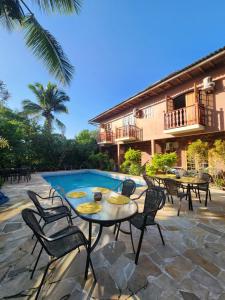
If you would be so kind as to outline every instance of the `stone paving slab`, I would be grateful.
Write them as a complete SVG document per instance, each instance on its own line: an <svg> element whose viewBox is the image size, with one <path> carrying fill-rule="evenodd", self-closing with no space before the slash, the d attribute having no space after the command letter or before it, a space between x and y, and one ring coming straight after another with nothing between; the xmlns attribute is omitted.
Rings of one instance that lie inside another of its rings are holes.
<svg viewBox="0 0 225 300"><path fill-rule="evenodd" d="M91 271L86 282L84 278L84 272L86 257L85 249L81 249L80 253L76 250L54 264L47 277L40 299L66 300L99 299L131 299L156 300L160 299L211 300L221 300L225 298L225 193L217 190L212 190L212 200L207 208L203 207L193 195L194 212L189 212L185 201L179 218L177 216L177 200L173 206L170 202L158 213L157 219L161 226L166 245L162 245L160 237L156 228L149 228L145 233L138 266L135 265L129 236L120 233L118 242L114 242L113 228L106 228L100 241L92 255L92 259L96 272L98 282L94 283ZM35 274L34 278L30 280L30 271L34 265L40 246L38 246L33 255L29 254L35 241L31 239L32 234L21 218L21 210L27 207L33 207L26 194L26 190L30 189L44 196L48 195L49 185L40 175L34 174L30 182L26 183L5 184L3 190L11 200L4 206L0 206L0 299L34 299L36 291L49 258L46 254L42 255ZM64 219L46 227L47 235L67 225ZM74 222L87 235L88 227L85 221L75 218ZM134 229L134 242L137 247L140 232ZM139 210L143 209L143 198L139 202ZM51 206L51 202L46 200L42 203L47 206ZM96 237L98 230L97 224L93 230ZM128 223L121 225L126 228Z"/></svg>

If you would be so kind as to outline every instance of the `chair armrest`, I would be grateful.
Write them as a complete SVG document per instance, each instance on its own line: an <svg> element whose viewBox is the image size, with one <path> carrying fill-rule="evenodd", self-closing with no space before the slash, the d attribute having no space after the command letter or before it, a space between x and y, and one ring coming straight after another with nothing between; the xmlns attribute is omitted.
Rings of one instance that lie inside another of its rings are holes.
<svg viewBox="0 0 225 300"><path fill-rule="evenodd" d="M43 238L50 242L53 242L64 238L70 236L77 234L81 234L82 238L83 238L85 243L87 243L87 240L84 235L83 232L78 229L76 230L75 230L71 232L62 234L56 237L51 237L53 238L47 237L45 237Z"/></svg>
<svg viewBox="0 0 225 300"><path fill-rule="evenodd" d="M69 208L65 205L58 205L60 206L56 206L48 208L43 208L43 210L52 210L57 209L63 207L65 207L69 212Z"/></svg>
<svg viewBox="0 0 225 300"><path fill-rule="evenodd" d="M48 197L43 197L39 195L37 196L42 199L47 199L58 198L62 200L62 197L58 195L56 195Z"/></svg>
<svg viewBox="0 0 225 300"><path fill-rule="evenodd" d="M148 189L145 189L145 190L141 192L141 193L138 197L134 198L131 198L131 200L135 200L133 201L140 199L141 197Z"/></svg>

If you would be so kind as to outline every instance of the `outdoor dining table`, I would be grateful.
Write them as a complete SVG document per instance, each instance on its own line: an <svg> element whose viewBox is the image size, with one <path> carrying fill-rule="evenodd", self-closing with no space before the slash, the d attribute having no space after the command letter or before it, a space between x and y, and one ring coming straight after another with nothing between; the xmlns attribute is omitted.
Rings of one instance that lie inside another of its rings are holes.
<svg viewBox="0 0 225 300"><path fill-rule="evenodd" d="M176 175L168 174L161 174L152 176L159 180L159 185L165 179L172 179L186 186L187 190L188 200L189 206L189 210L191 210L193 211L192 197L191 192L193 185L196 186L207 183L207 181L197 177L186 177L184 176L180 178L177 178Z"/></svg>
<svg viewBox="0 0 225 300"><path fill-rule="evenodd" d="M129 199L129 203L125 204L112 204L107 201L109 197L118 195L119 194L111 190L106 193L102 193L102 200L96 202L101 204L102 208L100 212L93 214L81 214L76 208L81 204L87 202L94 202L94 194L93 189L97 189L97 187L87 187L83 188L73 190L67 193L66 198L67 202L76 214L82 219L89 223L89 229L87 251L87 259L85 271L85 278L87 278L90 260L90 256L92 251L94 250L98 243L100 239L102 233L103 227L108 227L117 224L118 222L122 222L126 221L130 219L137 213L138 207L135 201ZM96 239L92 244L92 227L93 223L99 224L99 230ZM85 197L79 198L70 198L68 195L72 192L79 192L81 191L86 193Z"/></svg>

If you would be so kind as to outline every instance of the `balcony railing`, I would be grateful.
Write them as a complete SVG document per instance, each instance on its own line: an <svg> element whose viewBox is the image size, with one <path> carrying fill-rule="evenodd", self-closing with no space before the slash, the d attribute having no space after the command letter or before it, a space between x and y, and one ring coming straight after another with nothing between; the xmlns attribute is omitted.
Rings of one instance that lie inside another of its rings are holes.
<svg viewBox="0 0 225 300"><path fill-rule="evenodd" d="M205 126L205 107L197 103L196 104L178 109L170 112L164 113L164 130L176 129L177 128L193 125L198 125Z"/></svg>
<svg viewBox="0 0 225 300"><path fill-rule="evenodd" d="M114 142L114 133L111 131L106 131L104 132L99 132L98 135L97 141L98 143L109 144Z"/></svg>
<svg viewBox="0 0 225 300"><path fill-rule="evenodd" d="M127 141L125 140L129 141L133 140L134 141L142 140L142 129L141 129L134 125L128 125L124 126L121 127L117 128L116 129L116 137L115 135L116 140Z"/></svg>

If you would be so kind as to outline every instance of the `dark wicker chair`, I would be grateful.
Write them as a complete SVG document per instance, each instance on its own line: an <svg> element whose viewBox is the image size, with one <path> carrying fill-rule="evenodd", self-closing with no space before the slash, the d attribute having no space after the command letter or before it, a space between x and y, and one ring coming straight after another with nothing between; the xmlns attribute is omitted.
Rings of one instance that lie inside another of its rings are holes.
<svg viewBox="0 0 225 300"><path fill-rule="evenodd" d="M37 239L41 245L41 249L38 256L31 274L30 279L32 279L37 266L39 260L43 250L43 248L51 258L50 262L47 265L35 298L38 299L39 294L50 266L54 262L74 250L80 247L80 246L84 246L87 252L87 244L88 242L81 230L76 226L71 225L57 232L52 235L48 236L45 235L35 215L40 216L37 212L30 209L25 209L22 211L22 215L24 222L30 227ZM96 282L96 278L91 259L90 257L90 265Z"/></svg>
<svg viewBox="0 0 225 300"><path fill-rule="evenodd" d="M136 189L136 183L131 179L127 179L125 180L120 184L122 185L121 192L122 195L129 197L133 194L134 194L134 193Z"/></svg>
<svg viewBox="0 0 225 300"><path fill-rule="evenodd" d="M185 187L181 185L181 184L176 181L172 179L164 179L164 181L168 197L170 197L172 203L174 203L173 198L174 196L178 198L179 200L180 201L177 215L179 216L181 207L181 203L183 199L187 200L188 196L187 192L185 192ZM180 191L180 188L184 189L182 190L184 191Z"/></svg>
<svg viewBox="0 0 225 300"><path fill-rule="evenodd" d="M155 186L154 180L150 177L145 174L143 174L143 178L145 181L148 187L148 189L154 188Z"/></svg>
<svg viewBox="0 0 225 300"><path fill-rule="evenodd" d="M209 188L209 184L213 182L213 178L210 174L206 173L201 173L203 174L198 175L199 178L207 182L197 185L193 185L192 189L193 189L198 196L200 204L201 202L200 190L206 193L205 196L205 205L207 208L208 199L208 197L210 201L212 201L211 197L211 193Z"/></svg>
<svg viewBox="0 0 225 300"><path fill-rule="evenodd" d="M48 224L56 221L63 218L67 218L68 224L72 224L71 213L67 206L64 205L52 207L50 208L44 208L40 203L38 199L38 198L43 200L46 199L52 199L48 197L42 197L36 193L32 191L28 190L27 193L29 197L35 206L40 216L39 224L43 219L44 223L42 226L42 230ZM37 245L37 243L38 239L35 244L31 253L32 255ZM63 201L60 196L54 196L54 198L58 198L61 199L63 205Z"/></svg>
<svg viewBox="0 0 225 300"><path fill-rule="evenodd" d="M130 229L129 231L125 231L120 229L120 223L118 229L116 236L116 240L118 239L119 231L120 231L126 234L130 234L131 238L132 247L135 254L135 251L132 230L132 225L136 228L141 231L135 259L135 264L139 263L138 262L140 252L143 238L146 227L151 226L157 226L163 245L165 245L165 244L161 230L160 225L155 221L155 217L158 211L158 210L162 209L165 204L165 201L166 197L163 189L158 187L159 188L146 189L148 190L143 191L139 197L134 200L136 200L140 198L144 193L145 195L144 209L142 213L138 213L130 220L129 225Z"/></svg>

